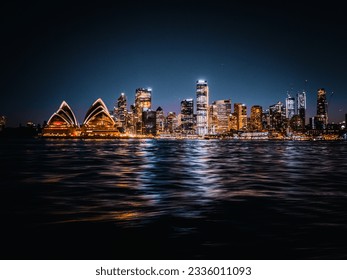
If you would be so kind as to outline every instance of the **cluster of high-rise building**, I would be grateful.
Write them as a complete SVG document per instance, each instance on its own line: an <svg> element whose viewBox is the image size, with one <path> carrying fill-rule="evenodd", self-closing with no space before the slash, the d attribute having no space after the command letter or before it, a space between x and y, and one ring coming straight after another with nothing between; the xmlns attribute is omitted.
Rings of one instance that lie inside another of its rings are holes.
<svg viewBox="0 0 347 280"><path fill-rule="evenodd" d="M232 104L231 99L217 100L209 104L209 89L207 81L199 79L196 83L196 107L194 107L194 98L188 98L181 101L179 113L171 112L165 114L162 108L152 109L152 90L148 88L138 88L135 92L135 101L128 109L127 98L125 94L121 93L115 104L113 110L109 111L101 99L96 100L87 111L83 124L79 125L69 105L64 101L56 112L51 116L43 132L44 136L60 135L69 136L79 135L84 136L118 136L122 135L135 136L179 135L185 136L225 135L237 132L259 132L268 131L272 132L305 131L306 129L321 130L327 129L328 121L326 91L322 88L317 91L317 115L310 119L310 124L306 127L306 95L305 91L300 92L294 97L288 94L285 103L279 102L264 110L261 106L255 105L250 108L250 117L247 113L247 106L241 102Z"/></svg>

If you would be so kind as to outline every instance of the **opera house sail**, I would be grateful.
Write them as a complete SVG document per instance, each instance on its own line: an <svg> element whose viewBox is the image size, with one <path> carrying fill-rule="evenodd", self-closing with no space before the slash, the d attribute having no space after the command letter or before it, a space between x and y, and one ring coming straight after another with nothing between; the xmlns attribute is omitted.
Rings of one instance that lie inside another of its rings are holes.
<svg viewBox="0 0 347 280"><path fill-rule="evenodd" d="M70 137L78 136L78 129L79 125L73 112L69 105L64 101L63 101L60 106L58 110L51 116L43 130L43 136L50 137L54 136L61 137Z"/></svg>
<svg viewBox="0 0 347 280"><path fill-rule="evenodd" d="M116 124L114 120L111 116L104 102L99 98L93 103L87 112L85 116L84 121L81 127L81 136L86 137L114 137L120 135L119 131L116 126Z"/></svg>

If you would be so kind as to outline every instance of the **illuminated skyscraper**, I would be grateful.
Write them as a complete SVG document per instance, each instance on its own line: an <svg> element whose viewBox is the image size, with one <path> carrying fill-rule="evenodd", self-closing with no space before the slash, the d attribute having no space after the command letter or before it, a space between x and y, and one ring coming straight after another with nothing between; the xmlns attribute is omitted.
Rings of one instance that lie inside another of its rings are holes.
<svg viewBox="0 0 347 280"><path fill-rule="evenodd" d="M286 99L286 105L285 109L286 117L287 119L291 119L295 114L295 98L290 96L289 94L288 97Z"/></svg>
<svg viewBox="0 0 347 280"><path fill-rule="evenodd" d="M127 119L127 102L126 97L124 93L121 93L120 97L118 98L116 106L114 108L114 113L113 113L116 124L120 131L125 131Z"/></svg>
<svg viewBox="0 0 347 280"><path fill-rule="evenodd" d="M136 132L137 134L141 134L143 130L142 125L142 114L143 110L147 109L151 109L151 98L152 90L148 88L149 89L142 88L138 88L137 90L136 88L135 101L135 108L136 128Z"/></svg>
<svg viewBox="0 0 347 280"><path fill-rule="evenodd" d="M208 111L209 93L209 89L207 83L207 81L199 80L198 80L196 84L197 107L197 112L196 110L197 118L197 134L201 136L202 136L208 133Z"/></svg>
<svg viewBox="0 0 347 280"><path fill-rule="evenodd" d="M211 106L210 104L209 117L209 132L212 134L217 134L224 133L228 131L229 131L229 127L228 123L229 121L229 117L231 113L231 101L232 100L228 99L226 100L220 100L214 101Z"/></svg>
<svg viewBox="0 0 347 280"><path fill-rule="evenodd" d="M234 106L234 115L236 116L237 122L237 130L246 130L247 128L247 108L245 104L239 103L235 103Z"/></svg>
<svg viewBox="0 0 347 280"><path fill-rule="evenodd" d="M306 95L305 91L303 91L297 94L297 113L302 120L304 125L305 125L306 121Z"/></svg>
<svg viewBox="0 0 347 280"><path fill-rule="evenodd" d="M193 130L194 120L194 115L193 99L189 98L191 99L186 99L182 101L181 102L181 121L182 129L184 132L188 132Z"/></svg>
<svg viewBox="0 0 347 280"><path fill-rule="evenodd" d="M285 126L285 111L283 108L283 103L279 101L276 104L269 106L269 127L274 130L279 131L283 130Z"/></svg>
<svg viewBox="0 0 347 280"><path fill-rule="evenodd" d="M250 125L251 129L251 130L260 131L263 129L262 120L262 107L258 105L255 105L251 107Z"/></svg>
<svg viewBox="0 0 347 280"><path fill-rule="evenodd" d="M142 113L142 124L143 122L142 128L143 126L142 134L145 135L151 135L155 136L156 134L156 111L153 111L150 109L145 108Z"/></svg>
<svg viewBox="0 0 347 280"><path fill-rule="evenodd" d="M321 88L317 90L317 114L315 120L317 129L325 129L328 121L327 108L326 92L324 88Z"/></svg>
<svg viewBox="0 0 347 280"><path fill-rule="evenodd" d="M163 132L164 132L165 126L165 118L163 109L160 107L158 107L156 111L156 133L159 134Z"/></svg>
<svg viewBox="0 0 347 280"><path fill-rule="evenodd" d="M237 127L237 117L235 113L233 113L229 115L228 120L228 131L233 131L238 130Z"/></svg>
<svg viewBox="0 0 347 280"><path fill-rule="evenodd" d="M175 131L177 127L177 117L175 112L169 112L166 118L166 131L170 133L176 132Z"/></svg>

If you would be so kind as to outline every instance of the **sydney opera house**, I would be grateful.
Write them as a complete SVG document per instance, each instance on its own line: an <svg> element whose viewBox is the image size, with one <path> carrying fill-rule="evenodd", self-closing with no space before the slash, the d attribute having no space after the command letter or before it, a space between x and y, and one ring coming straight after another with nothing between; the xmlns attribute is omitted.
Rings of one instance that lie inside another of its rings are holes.
<svg viewBox="0 0 347 280"><path fill-rule="evenodd" d="M57 111L51 116L43 130L42 136L47 137L119 137L120 133L113 118L111 116L104 102L99 98L92 104L86 114L82 125L79 125L73 112L69 105L64 100Z"/></svg>

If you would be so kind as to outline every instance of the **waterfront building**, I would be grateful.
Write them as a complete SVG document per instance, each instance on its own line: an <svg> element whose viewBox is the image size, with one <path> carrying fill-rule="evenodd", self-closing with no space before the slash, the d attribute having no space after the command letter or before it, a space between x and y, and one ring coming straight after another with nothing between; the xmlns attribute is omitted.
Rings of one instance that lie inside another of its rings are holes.
<svg viewBox="0 0 347 280"><path fill-rule="evenodd" d="M127 112L126 121L126 133L131 135L135 134L134 117L134 112L131 110Z"/></svg>
<svg viewBox="0 0 347 280"><path fill-rule="evenodd" d="M234 131L238 130L237 127L237 118L235 113L233 113L229 115L228 120L228 131Z"/></svg>
<svg viewBox="0 0 347 280"><path fill-rule="evenodd" d="M295 98L290 96L288 93L288 96L285 101L286 105L285 106L285 110L286 118L290 120L295 114Z"/></svg>
<svg viewBox="0 0 347 280"><path fill-rule="evenodd" d="M151 109L151 100L152 90L149 88L138 88L137 90L136 88L135 101L135 106L134 104L135 110L135 128L136 134L141 134L143 129L142 118L142 114L143 110L147 109Z"/></svg>
<svg viewBox="0 0 347 280"><path fill-rule="evenodd" d="M209 105L208 116L208 133L211 134L216 134L217 127L218 125L217 114L217 110L216 105L212 103L213 104Z"/></svg>
<svg viewBox="0 0 347 280"><path fill-rule="evenodd" d="M289 124L289 125L292 131L300 131L304 130L304 126L305 126L304 122L301 116L297 115L295 115L290 119Z"/></svg>
<svg viewBox="0 0 347 280"><path fill-rule="evenodd" d="M180 112L177 116L177 127L180 128L182 127L182 123L181 118L182 120L182 115Z"/></svg>
<svg viewBox="0 0 347 280"><path fill-rule="evenodd" d="M165 122L166 122L164 113L163 109L159 106L156 111L156 133L159 134L164 132L165 130Z"/></svg>
<svg viewBox="0 0 347 280"><path fill-rule="evenodd" d="M143 127L142 134L145 135L151 135L155 136L156 134L156 111L153 111L150 109L145 108L142 113L142 119Z"/></svg>
<svg viewBox="0 0 347 280"><path fill-rule="evenodd" d="M265 109L267 110L263 110L262 113L262 127L266 129L269 129L270 127L270 116L269 109Z"/></svg>
<svg viewBox="0 0 347 280"><path fill-rule="evenodd" d="M277 131L281 131L285 129L285 117L286 117L284 108L283 103L279 101L276 104L269 106L269 111L270 129Z"/></svg>
<svg viewBox="0 0 347 280"><path fill-rule="evenodd" d="M327 107L327 103L326 92L324 88L321 88L317 90L317 113L315 119L315 125L316 129L320 130L325 129L328 122Z"/></svg>
<svg viewBox="0 0 347 280"><path fill-rule="evenodd" d="M73 112L67 102L63 101L60 106L58 110L50 117L46 125L43 130L43 136L63 136L61 137L70 136L76 136L77 128L78 130L79 125Z"/></svg>
<svg viewBox="0 0 347 280"><path fill-rule="evenodd" d="M262 107L258 105L255 105L251 107L250 125L250 129L253 131L260 131L263 129L262 118Z"/></svg>
<svg viewBox="0 0 347 280"><path fill-rule="evenodd" d="M208 110L209 94L209 90L208 86L207 81L202 80L198 80L196 83L196 87L197 107L196 113L197 115L197 126L196 130L198 135L202 136L208 133Z"/></svg>
<svg viewBox="0 0 347 280"><path fill-rule="evenodd" d="M297 113L299 116L303 121L304 127L306 123L306 95L305 91L304 91L297 93Z"/></svg>
<svg viewBox="0 0 347 280"><path fill-rule="evenodd" d="M99 98L91 105L86 114L81 128L81 135L91 137L99 136L103 137L114 136L119 136L119 131L116 127L116 123L109 113L109 112L104 102Z"/></svg>
<svg viewBox="0 0 347 280"><path fill-rule="evenodd" d="M181 124L182 132L187 133L192 133L192 131L194 128L194 103L192 98L188 98L190 99L185 99L181 101Z"/></svg>
<svg viewBox="0 0 347 280"><path fill-rule="evenodd" d="M138 123L138 118L136 113L135 104L131 104L133 105L130 105L130 110L128 111L127 118L127 132L132 135L135 135L136 133L136 126Z"/></svg>
<svg viewBox="0 0 347 280"><path fill-rule="evenodd" d="M239 103L235 103L234 106L234 115L236 116L237 122L237 130L246 130L247 128L247 107L245 104Z"/></svg>
<svg viewBox="0 0 347 280"><path fill-rule="evenodd" d="M172 133L176 130L178 125L176 113L174 112L169 112L166 118L166 126L165 128L166 132Z"/></svg>
<svg viewBox="0 0 347 280"><path fill-rule="evenodd" d="M231 113L231 101L232 100L229 99L225 100L218 100L213 102L210 107L209 114L209 132L212 134L221 134L226 132L229 131L229 117Z"/></svg>
<svg viewBox="0 0 347 280"><path fill-rule="evenodd" d="M120 97L118 98L116 106L114 107L113 114L114 119L117 127L120 131L125 132L127 123L127 101L126 97L124 93L121 93Z"/></svg>

